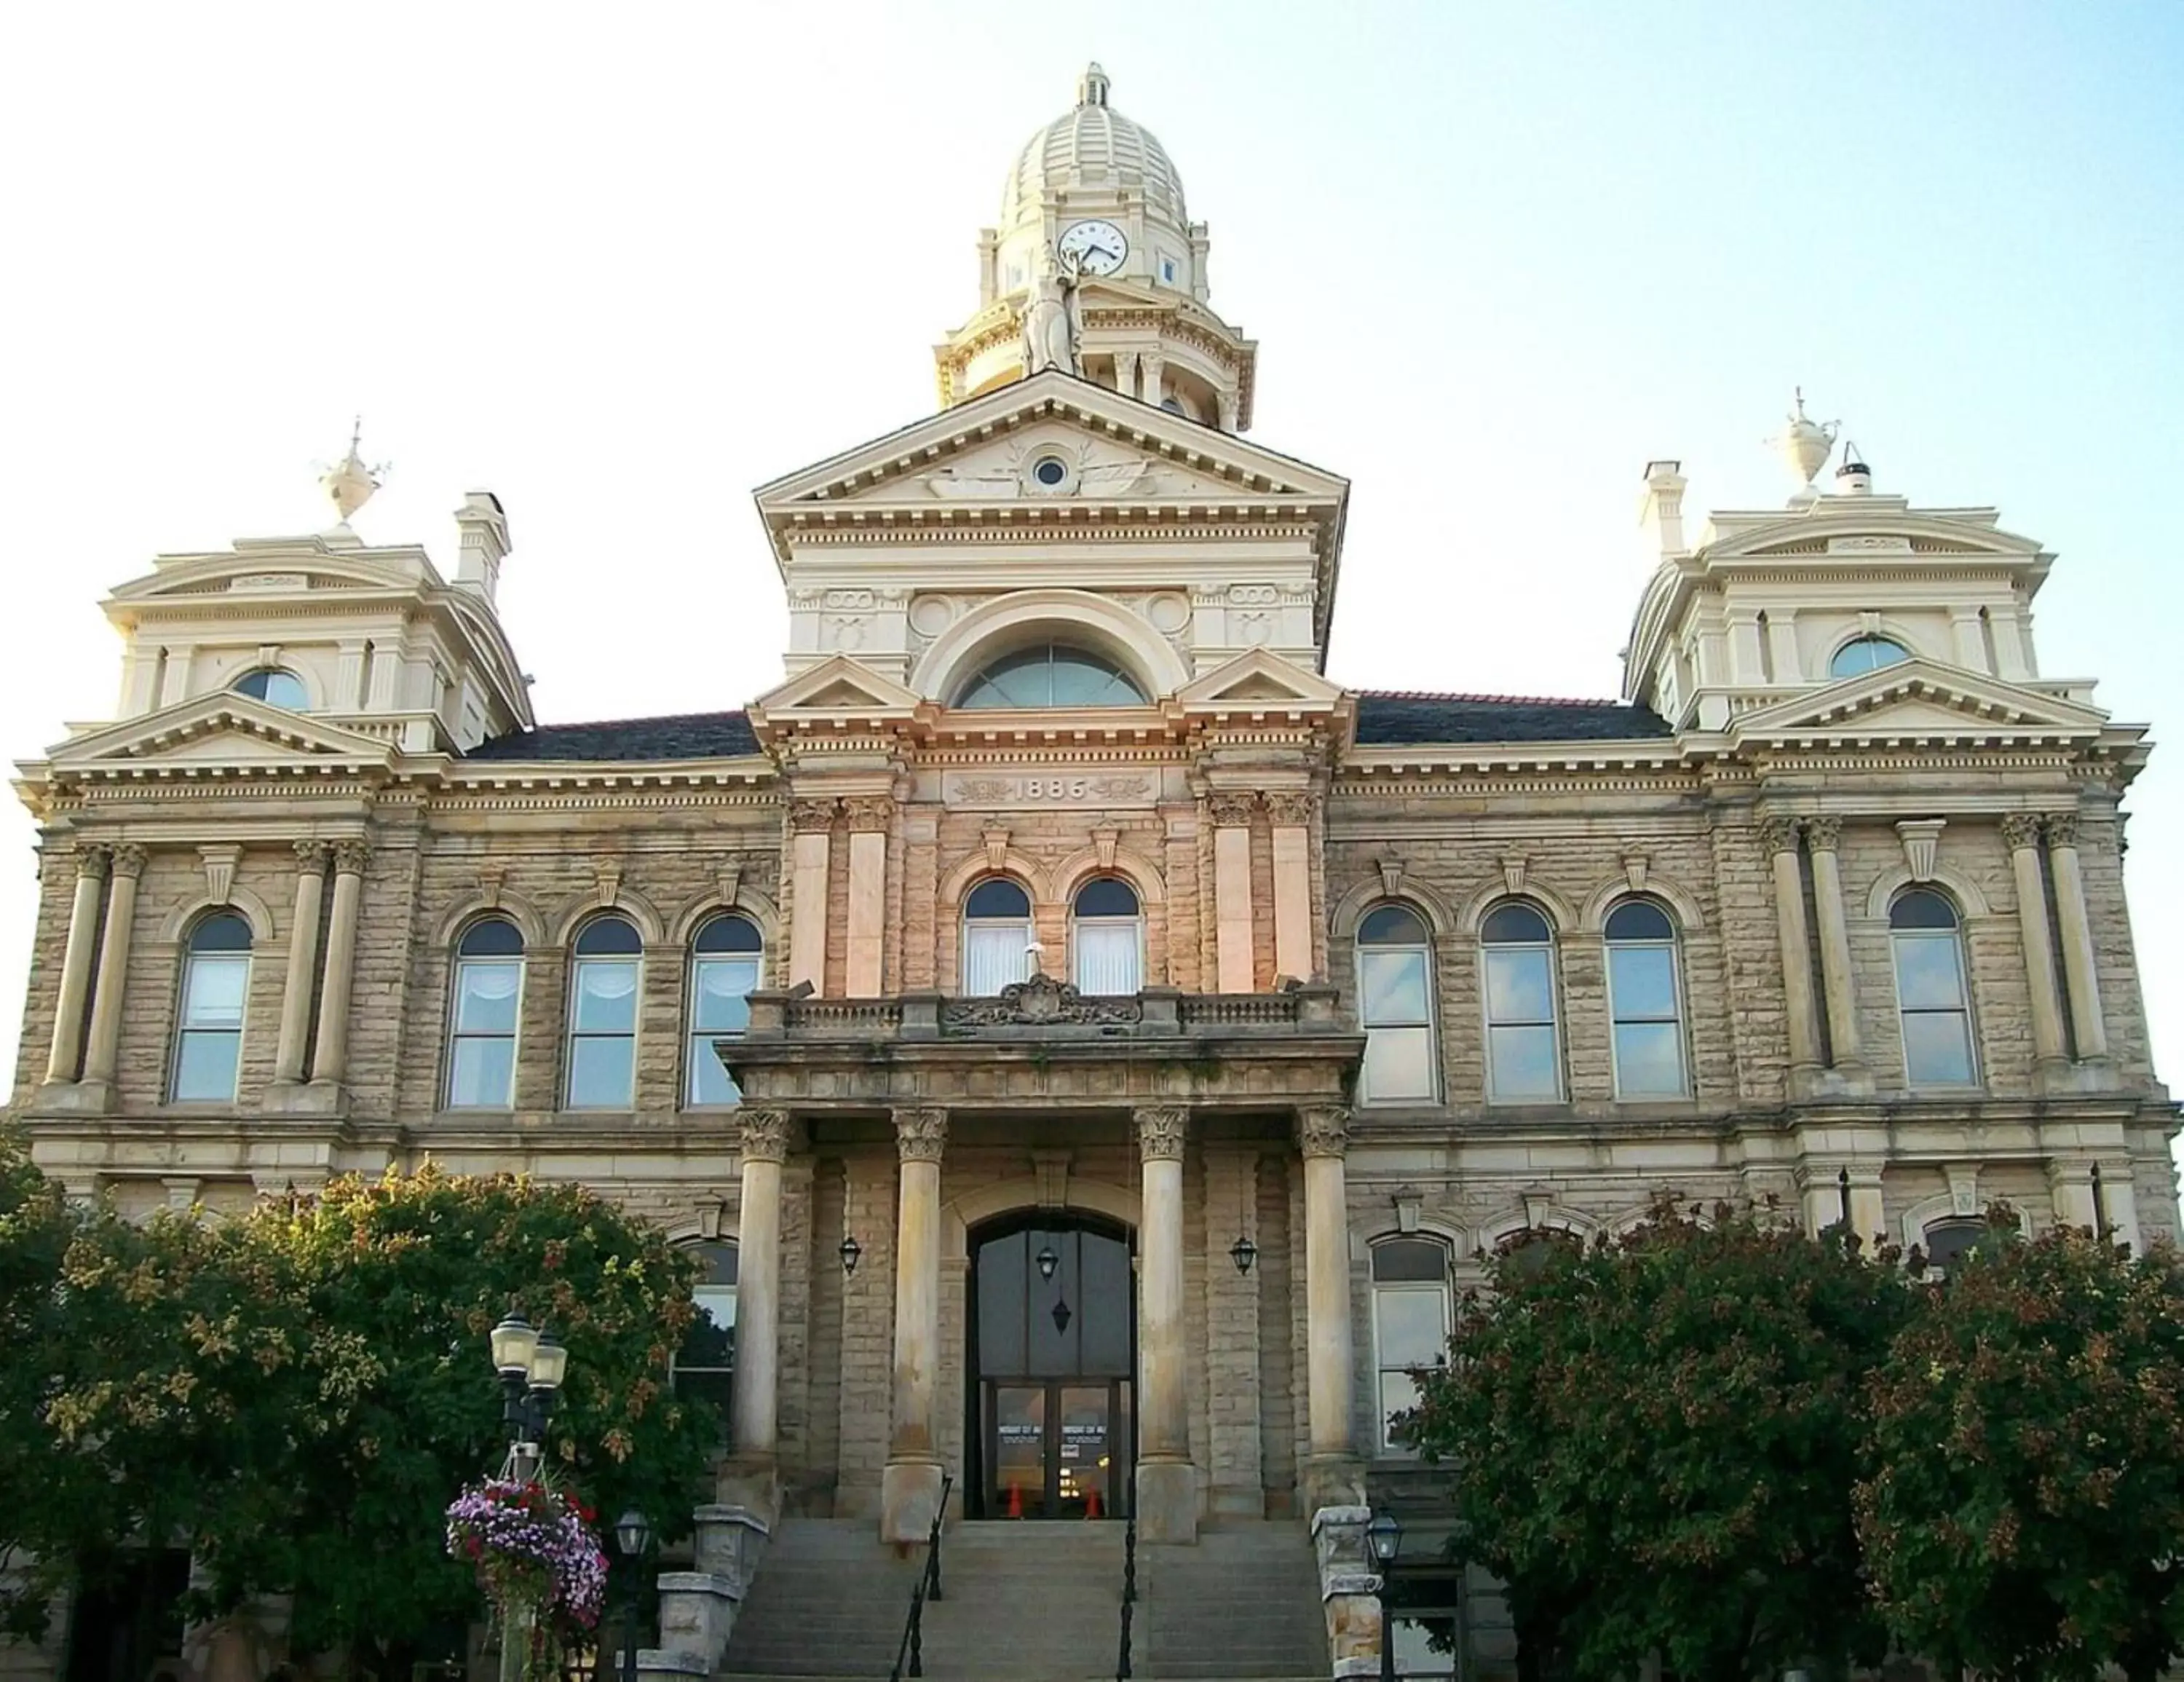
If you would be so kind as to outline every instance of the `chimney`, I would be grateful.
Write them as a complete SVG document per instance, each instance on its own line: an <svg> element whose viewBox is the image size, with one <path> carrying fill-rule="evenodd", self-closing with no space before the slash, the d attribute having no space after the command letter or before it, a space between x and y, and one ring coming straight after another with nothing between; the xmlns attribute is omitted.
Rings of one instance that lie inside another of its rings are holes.
<svg viewBox="0 0 2184 1682"><path fill-rule="evenodd" d="M482 595L488 604L494 604L501 562L510 550L508 521L499 498L489 492L475 491L466 493L464 504L455 514L461 543L454 583Z"/></svg>
<svg viewBox="0 0 2184 1682"><path fill-rule="evenodd" d="M1644 490L1640 504L1639 522L1641 532L1648 535L1651 549L1662 560L1685 554L1681 510L1682 498L1688 481L1680 474L1680 461L1658 459L1646 464Z"/></svg>

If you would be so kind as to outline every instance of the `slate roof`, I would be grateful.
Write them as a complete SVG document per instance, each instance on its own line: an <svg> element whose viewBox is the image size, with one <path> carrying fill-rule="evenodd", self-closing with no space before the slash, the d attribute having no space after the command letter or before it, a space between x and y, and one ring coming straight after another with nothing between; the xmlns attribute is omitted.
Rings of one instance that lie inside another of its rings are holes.
<svg viewBox="0 0 2184 1682"><path fill-rule="evenodd" d="M493 738L469 750L468 760L533 761L670 761L749 755L759 751L744 710L738 710L541 727Z"/></svg>
<svg viewBox="0 0 2184 1682"><path fill-rule="evenodd" d="M1482 695L1362 691L1357 696L1356 740L1361 744L1393 744L1591 740L1616 741L1670 737L1670 727L1651 710L1614 701Z"/></svg>

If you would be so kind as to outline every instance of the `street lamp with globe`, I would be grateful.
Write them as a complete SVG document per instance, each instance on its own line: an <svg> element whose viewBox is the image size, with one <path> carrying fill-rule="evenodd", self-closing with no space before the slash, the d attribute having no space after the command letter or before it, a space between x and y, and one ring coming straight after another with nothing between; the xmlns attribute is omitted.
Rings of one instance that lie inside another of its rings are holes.
<svg viewBox="0 0 2184 1682"><path fill-rule="evenodd" d="M567 1373L568 1352L556 1335L533 1327L521 1312L511 1311L488 1334L493 1362L504 1393L504 1419L510 1443L504 1474L518 1483L529 1483L537 1477L541 1462L541 1441Z"/></svg>
<svg viewBox="0 0 2184 1682"><path fill-rule="evenodd" d="M644 1512L634 1508L625 1510L614 1528L618 1550L630 1565L625 1609L621 1682L638 1682L638 1618L640 1584L638 1567L651 1542L651 1529Z"/></svg>
<svg viewBox="0 0 2184 1682"><path fill-rule="evenodd" d="M1393 1646L1393 1624L1389 1608L1390 1578L1400 1552L1403 1528L1392 1512L1384 1508L1375 1512L1366 1529L1365 1542L1380 1581L1378 1594L1380 1618L1380 1676L1384 1682L1393 1682L1397 1675Z"/></svg>

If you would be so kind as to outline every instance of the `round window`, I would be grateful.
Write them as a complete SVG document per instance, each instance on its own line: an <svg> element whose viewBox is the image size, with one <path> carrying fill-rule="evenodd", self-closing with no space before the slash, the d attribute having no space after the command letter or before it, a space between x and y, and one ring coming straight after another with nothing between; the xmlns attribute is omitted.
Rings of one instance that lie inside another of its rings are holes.
<svg viewBox="0 0 2184 1682"><path fill-rule="evenodd" d="M1040 459L1034 465L1033 476L1037 482L1043 486L1052 487L1061 486L1067 480L1068 470L1066 463L1060 457L1048 456Z"/></svg>

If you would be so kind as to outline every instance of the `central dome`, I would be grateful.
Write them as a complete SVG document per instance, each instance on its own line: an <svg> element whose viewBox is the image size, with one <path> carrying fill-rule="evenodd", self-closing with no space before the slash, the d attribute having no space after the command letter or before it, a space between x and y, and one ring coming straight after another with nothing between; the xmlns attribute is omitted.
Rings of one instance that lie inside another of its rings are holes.
<svg viewBox="0 0 2184 1682"><path fill-rule="evenodd" d="M1045 198L1087 187L1140 187L1149 210L1180 228L1187 226L1182 184L1173 165L1159 141L1150 131L1113 109L1109 103L1109 80L1098 64L1092 64L1080 80L1076 107L1034 135L1022 148L1005 186L1000 222L1005 229L1039 215Z"/></svg>

